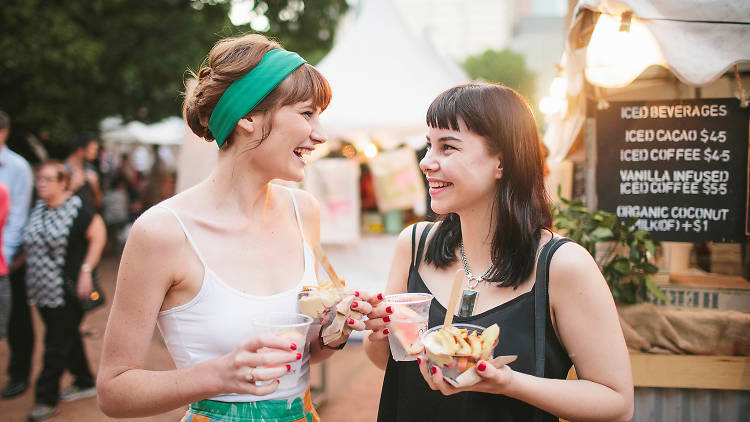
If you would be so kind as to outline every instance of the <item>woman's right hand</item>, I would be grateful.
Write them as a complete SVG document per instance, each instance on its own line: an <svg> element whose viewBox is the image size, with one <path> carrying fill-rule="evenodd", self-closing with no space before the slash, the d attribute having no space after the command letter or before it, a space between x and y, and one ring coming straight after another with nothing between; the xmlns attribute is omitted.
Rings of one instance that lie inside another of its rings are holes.
<svg viewBox="0 0 750 422"><path fill-rule="evenodd" d="M247 339L233 351L221 358L221 382L224 387L223 392L229 393L250 394L262 396L273 393L277 388L279 383L278 379L289 371L291 363L301 359L303 350L305 345L292 343L285 339L271 335L259 335ZM256 385L255 381L260 381L262 385Z"/></svg>

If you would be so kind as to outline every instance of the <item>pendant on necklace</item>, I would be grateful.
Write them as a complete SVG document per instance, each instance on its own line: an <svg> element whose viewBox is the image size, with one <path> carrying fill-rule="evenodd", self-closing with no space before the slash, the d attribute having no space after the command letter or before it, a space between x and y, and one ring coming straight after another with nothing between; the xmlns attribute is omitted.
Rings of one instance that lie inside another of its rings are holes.
<svg viewBox="0 0 750 422"><path fill-rule="evenodd" d="M464 289L463 291L459 308L458 316L463 317L469 317L473 315L474 308L478 294L478 292L475 288L480 280L480 278L476 277L469 277L467 282L468 288Z"/></svg>

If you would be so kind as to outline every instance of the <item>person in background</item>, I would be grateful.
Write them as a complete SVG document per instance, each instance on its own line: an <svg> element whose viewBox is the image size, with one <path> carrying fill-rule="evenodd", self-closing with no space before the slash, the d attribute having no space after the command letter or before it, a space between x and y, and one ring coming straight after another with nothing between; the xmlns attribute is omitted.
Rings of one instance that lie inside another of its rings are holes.
<svg viewBox="0 0 750 422"><path fill-rule="evenodd" d="M27 301L25 281L25 270L18 252L21 244L23 231L28 215L33 185L33 177L31 168L25 159L8 148L6 144L10 132L11 122L10 117L4 112L0 110L0 182L7 187L9 192L10 206L2 235L2 253L4 261L9 267L9 274L11 294L10 316L7 325L7 334L10 354L7 372L10 380L0 394L4 399L20 395L28 389L34 342L34 334L30 308Z"/></svg>
<svg viewBox="0 0 750 422"><path fill-rule="evenodd" d="M304 178L305 157L326 140L318 117L331 100L330 86L321 74L295 53L281 49L281 45L258 34L219 40L196 76L197 86L185 99L183 113L192 132L210 142L215 140L219 149L217 167L204 181L145 211L133 225L122 256L116 290L106 330L97 385L99 405L106 415L117 417L153 415L191 404L183 421L318 421L309 390L309 363L328 358L348 341L346 334L324 345L319 328L312 327L306 340L291 342L279 336L261 335L250 326L253 316L270 312L297 313L297 295L304 285L316 285L316 263L312 246L320 243L320 206L309 193L271 183L273 179L300 181ZM177 369L164 371L147 370L143 365L157 323ZM350 307L366 315L380 298L360 294ZM281 387L279 380L298 359L301 363L300 375L294 385ZM364 329L364 323L351 318L343 322L356 331Z"/></svg>
<svg viewBox="0 0 750 422"><path fill-rule="evenodd" d="M104 249L108 251L113 248L117 253L121 252L121 246L119 241L120 233L128 222L130 217L129 206L130 202L129 197L127 180L123 175L118 173L113 179L111 188L104 193L103 202L103 217L107 227L107 232L108 246Z"/></svg>
<svg viewBox="0 0 750 422"><path fill-rule="evenodd" d="M4 339L6 335L8 318L10 314L10 284L8 276L9 271L8 266L3 255L0 253L0 340ZM0 247L2 247L2 233L8 214L10 207L10 201L9 192L5 184L0 182Z"/></svg>
<svg viewBox="0 0 750 422"><path fill-rule="evenodd" d="M496 323L500 328L499 344L494 349L495 355L517 355L517 361L497 367L482 359L475 366L480 382L456 389L443 378L440 367L428 364L423 355L415 362L395 362L390 356L385 325L389 310L381 305L372 312L367 326L374 331L365 339L365 349L372 362L386 370L377 420L382 421L554 421L558 420L627 421L633 416L634 391L629 357L612 295L595 261L584 248L551 231L550 205L544 186L544 166L541 142L531 109L524 99L510 88L494 84L472 83L449 88L433 101L426 114L428 151L419 164L429 183L432 209L439 217L438 222L416 224L404 229L397 242L386 293L417 292L433 294L428 323L431 328L442 324L447 313L455 310L446 308L456 273L462 275L463 288L475 289L476 309L453 318L453 323L470 323L484 328ZM578 379L566 380L571 365L575 363Z"/></svg>
<svg viewBox="0 0 750 422"><path fill-rule="evenodd" d="M89 207L96 212L102 208L102 191L100 186L98 174L95 169L92 163L96 160L99 150L99 143L95 136L84 134L77 134L71 138L70 152L65 162L65 164L71 175L70 185L69 189L83 200L84 206Z"/></svg>
<svg viewBox="0 0 750 422"><path fill-rule="evenodd" d="M27 263L26 278L29 302L36 306L46 327L44 346L43 368L36 382L35 405L29 415L29 421L39 421L49 419L57 413L58 400L69 401L96 395L93 376L89 368L79 329L79 325L84 314L79 301L87 298L93 290L91 270L98 264L106 239L106 230L101 217L84 205L82 199L68 190L70 175L65 165L56 160L48 160L41 164L37 173L37 193L39 198L32 209L23 237L23 245ZM69 370L74 378L73 384L60 393L60 379L65 369Z"/></svg>

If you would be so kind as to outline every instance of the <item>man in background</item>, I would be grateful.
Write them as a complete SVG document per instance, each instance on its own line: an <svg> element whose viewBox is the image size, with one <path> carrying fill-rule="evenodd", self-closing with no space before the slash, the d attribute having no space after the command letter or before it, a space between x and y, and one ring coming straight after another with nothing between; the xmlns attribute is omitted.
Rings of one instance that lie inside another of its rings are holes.
<svg viewBox="0 0 750 422"><path fill-rule="evenodd" d="M30 308L27 302L25 280L25 267L19 263L18 254L29 209L33 185L33 175L28 162L18 154L10 150L6 145L10 129L10 117L4 112L0 110L0 182L8 188L10 200L10 207L2 233L2 254L9 268L9 273L11 292L11 309L7 332L10 351L8 371L10 379L1 394L2 398L9 398L21 394L28 388L34 339Z"/></svg>
<svg viewBox="0 0 750 422"><path fill-rule="evenodd" d="M71 150L65 162L66 166L71 173L70 185L69 188L74 194L80 197L86 207L97 212L101 209L102 203L102 191L100 187L99 178L95 168L92 163L97 158L99 150L99 142L93 135L83 134L77 134L71 140Z"/></svg>

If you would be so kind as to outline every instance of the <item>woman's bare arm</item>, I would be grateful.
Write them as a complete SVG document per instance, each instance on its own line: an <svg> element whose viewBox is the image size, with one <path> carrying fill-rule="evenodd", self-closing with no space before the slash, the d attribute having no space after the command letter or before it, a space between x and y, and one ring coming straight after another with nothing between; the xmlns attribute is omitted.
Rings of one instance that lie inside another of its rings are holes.
<svg viewBox="0 0 750 422"><path fill-rule="evenodd" d="M413 227L411 225L402 230L397 239L389 273L385 294L406 293L412 250L411 240ZM381 305L374 312L371 321L368 321L368 328L374 331L364 339L364 345L367 356L376 366L384 370L387 364L390 351L387 334L383 333L384 324L382 318L387 315L385 311L385 306ZM417 228L417 239L421 234L424 229L425 225Z"/></svg>
<svg viewBox="0 0 750 422"><path fill-rule="evenodd" d="M85 236L89 244L87 252L83 262L93 268L98 265L103 250L106 243L106 228L102 219L98 214L94 214L93 218L88 227Z"/></svg>

